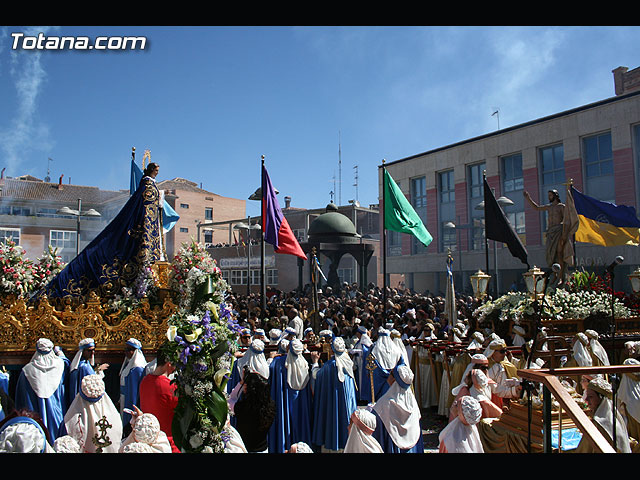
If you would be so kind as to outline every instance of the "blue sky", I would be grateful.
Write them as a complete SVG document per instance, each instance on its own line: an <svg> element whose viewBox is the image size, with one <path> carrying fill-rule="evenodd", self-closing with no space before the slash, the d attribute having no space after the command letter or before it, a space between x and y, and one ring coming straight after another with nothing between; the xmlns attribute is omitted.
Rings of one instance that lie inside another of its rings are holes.
<svg viewBox="0 0 640 480"><path fill-rule="evenodd" d="M357 199L364 205L378 202L377 169L383 158L392 161L494 131L499 118L491 115L498 108L501 129L614 96L612 69L620 66L638 68L639 27L501 27L267 26L178 27L161 26L0 27L0 165L8 176L30 174L44 179L48 166L54 182L63 174L63 181L115 190L128 188L131 147L135 146L139 162L146 149L161 167L159 180L184 177L219 195L245 199L259 186L261 154L280 197L291 196L293 207L316 208L326 205L339 175L338 160L342 159L342 185L335 189L343 204L356 197L355 166L358 172ZM55 51L12 49L13 34L60 36L146 36L146 50L108 51ZM259 214L258 202L248 202L248 214Z"/></svg>

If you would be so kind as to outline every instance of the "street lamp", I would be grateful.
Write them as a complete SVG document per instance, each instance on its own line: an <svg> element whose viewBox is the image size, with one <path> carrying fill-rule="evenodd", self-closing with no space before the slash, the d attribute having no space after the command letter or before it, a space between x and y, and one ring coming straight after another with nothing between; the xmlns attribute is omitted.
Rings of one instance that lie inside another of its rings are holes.
<svg viewBox="0 0 640 480"><path fill-rule="evenodd" d="M478 270L475 274L470 277L473 291L475 298L479 300L483 299L486 295L488 284L491 276L487 274L480 270Z"/></svg>
<svg viewBox="0 0 640 480"><path fill-rule="evenodd" d="M247 223L239 223L233 226L234 229L243 230L247 231L247 270L247 295L250 295L251 277L251 269L250 265L251 255L251 241L250 230L254 230L261 229L261 225L257 223L252 225L250 217L247 218Z"/></svg>
<svg viewBox="0 0 640 480"><path fill-rule="evenodd" d="M533 300L537 300L544 295L545 285L545 273L541 269L534 265L529 271L523 274L523 275L527 289Z"/></svg>
<svg viewBox="0 0 640 480"><path fill-rule="evenodd" d="M640 293L640 267L639 267L632 273L628 275L634 294L637 295Z"/></svg>
<svg viewBox="0 0 640 480"><path fill-rule="evenodd" d="M99 212L92 208L88 210L84 211L81 210L81 199L78 199L78 205L77 210L70 209L67 205L57 210L57 213L63 215L75 216L77 218L76 231L76 256L78 256L80 252L80 217L84 216L91 217L100 217L101 215Z"/></svg>

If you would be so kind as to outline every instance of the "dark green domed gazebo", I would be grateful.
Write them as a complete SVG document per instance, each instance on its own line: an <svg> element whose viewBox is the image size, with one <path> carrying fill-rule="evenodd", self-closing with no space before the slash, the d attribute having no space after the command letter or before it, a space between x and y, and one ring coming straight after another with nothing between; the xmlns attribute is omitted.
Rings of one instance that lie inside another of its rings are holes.
<svg viewBox="0 0 640 480"><path fill-rule="evenodd" d="M357 233L353 222L345 215L339 212L337 207L331 202L326 208L326 212L319 216L310 224L308 232L308 241L300 245L311 260L311 250L315 247L316 254L323 254L331 260L327 282L336 292L340 290L340 284L337 270L341 257L346 254L352 255L358 264L360 272L360 287L363 291L367 284L366 272L368 264L374 251L374 245L362 242L361 236Z"/></svg>

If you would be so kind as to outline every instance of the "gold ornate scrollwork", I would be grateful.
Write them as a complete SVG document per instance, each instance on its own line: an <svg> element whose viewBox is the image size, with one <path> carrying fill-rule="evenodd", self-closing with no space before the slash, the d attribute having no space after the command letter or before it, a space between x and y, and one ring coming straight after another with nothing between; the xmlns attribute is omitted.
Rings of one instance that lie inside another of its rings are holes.
<svg viewBox="0 0 640 480"><path fill-rule="evenodd" d="M45 337L64 349L76 349L80 340L87 337L94 338L103 350L117 352L122 351L122 344L129 338L133 337L139 339L145 349L155 350L163 343L168 326L168 319L177 309L170 296L164 297L164 303L152 305L145 299L126 315L114 312L108 304L104 303L96 291L89 294L85 302L75 305L71 302L63 302L60 310L45 296L34 305L27 305L24 299L3 298L0 307L0 353L23 352L32 349L39 338Z"/></svg>

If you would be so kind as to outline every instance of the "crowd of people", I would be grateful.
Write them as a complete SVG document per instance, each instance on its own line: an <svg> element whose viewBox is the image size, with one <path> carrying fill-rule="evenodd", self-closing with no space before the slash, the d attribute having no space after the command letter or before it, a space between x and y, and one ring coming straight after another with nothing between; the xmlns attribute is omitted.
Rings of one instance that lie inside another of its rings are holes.
<svg viewBox="0 0 640 480"><path fill-rule="evenodd" d="M547 358L529 358L534 338L519 324L505 330L489 324L478 324L474 316L479 301L463 294L455 297L455 318L448 319L445 296L389 288L386 292L372 284L362 291L355 285L344 285L336 293L328 286L318 295L317 310L308 293L269 291L264 309L259 295L229 295L225 300L243 330L239 335L235 362L226 386L229 408L227 451L254 453L425 453L423 419L426 413L440 417L446 426L439 432L437 450L442 453L482 453L488 451L479 428L483 420L502 418L511 403L522 399L523 383L516 373L519 368L544 368ZM61 356L49 339L39 339L32 361L22 369L13 399L0 381L0 451L154 452L178 453L171 435L171 421L177 401L171 379L175 370L161 348L148 363L138 341L132 338L126 343L126 355L120 370L120 396L114 401L105 393L104 372L108 365L95 365L93 339L83 339L72 362ZM640 377L624 374L616 388L618 409L612 409L613 380L605 375L562 379L584 402L595 425L619 452L635 452L640 431ZM562 366L609 366L609 359L594 330L586 330L572 338L572 354L560 359ZM624 364L638 365L640 342L626 342ZM573 451L593 452L593 445L580 440ZM535 338L537 350L546 348L544 330ZM611 425L615 424L616 438L612 440Z"/></svg>

